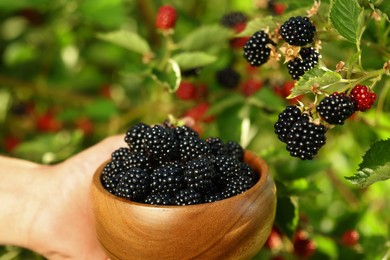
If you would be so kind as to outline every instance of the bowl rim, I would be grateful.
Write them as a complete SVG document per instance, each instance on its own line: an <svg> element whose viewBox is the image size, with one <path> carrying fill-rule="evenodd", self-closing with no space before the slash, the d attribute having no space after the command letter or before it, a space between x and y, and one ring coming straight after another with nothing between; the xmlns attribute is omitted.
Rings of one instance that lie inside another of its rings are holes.
<svg viewBox="0 0 390 260"><path fill-rule="evenodd" d="M204 207L206 205L215 205L218 203L225 203L228 201L236 200L242 197L250 194L264 186L269 178L269 169L268 165L265 160L260 157L253 152L249 150L244 150L244 158L248 157L251 159L249 163L247 161L243 161L247 163L252 167L252 165L256 165L259 170L256 172L260 175L258 180L252 187L245 191L239 194L232 196L228 198L212 202L201 203L197 204L185 205L156 205L133 201L123 198L117 196L107 191L103 186L101 180L101 174L103 169L106 165L111 159L108 159L101 164L94 173L92 183L99 192L108 197L113 199L118 202L139 207L168 209Z"/></svg>

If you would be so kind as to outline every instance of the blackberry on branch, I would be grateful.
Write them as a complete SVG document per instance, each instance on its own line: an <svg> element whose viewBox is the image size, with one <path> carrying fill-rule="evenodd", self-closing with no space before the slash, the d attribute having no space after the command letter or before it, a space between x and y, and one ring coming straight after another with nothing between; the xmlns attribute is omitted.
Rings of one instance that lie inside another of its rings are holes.
<svg viewBox="0 0 390 260"><path fill-rule="evenodd" d="M309 47L306 48L301 48L299 53L301 57L296 57L292 60L290 60L287 64L288 71L292 78L296 80L297 80L302 76L303 76L305 72L313 68L318 63L319 55L315 48Z"/></svg>
<svg viewBox="0 0 390 260"><path fill-rule="evenodd" d="M357 85L350 91L350 96L355 105L355 110L363 112L370 109L373 105L376 99L376 94L364 85Z"/></svg>
<svg viewBox="0 0 390 260"><path fill-rule="evenodd" d="M288 106L278 115L278 119L274 126L275 133L277 134L279 140L283 142L287 142L287 136L290 131L290 129L294 123L298 121L301 117L302 113L299 107L298 106L294 106L290 105L292 106Z"/></svg>
<svg viewBox="0 0 390 260"><path fill-rule="evenodd" d="M274 45L276 44L271 40L266 32L262 31L259 31L255 33L248 39L243 48L244 50L243 57L249 62L251 66L257 66L257 67L262 65L268 61L271 53L271 49L268 46L269 44Z"/></svg>
<svg viewBox="0 0 390 260"><path fill-rule="evenodd" d="M326 122L330 124L334 124L343 125L345 120L351 116L355 111L355 105L351 98L344 93L335 92L330 95L322 99L320 103L316 107L316 109L319 114Z"/></svg>
<svg viewBox="0 0 390 260"><path fill-rule="evenodd" d="M227 89L233 89L237 87L240 82L241 78L241 76L237 71L230 67L228 67L217 71L216 75L216 79L219 84L223 87Z"/></svg>
<svg viewBox="0 0 390 260"><path fill-rule="evenodd" d="M314 37L316 30L315 26L311 23L308 17L296 16L298 17L293 17L289 18L286 22L284 22L280 29L280 34L285 41L291 45L298 46L304 46L308 44L313 42Z"/></svg>
<svg viewBox="0 0 390 260"><path fill-rule="evenodd" d="M322 125L317 125L309 121L309 116L303 116L292 125L287 135L286 140L287 145L286 148L290 153L291 156L297 157L303 160L311 160L316 155L318 151L326 142L326 135L327 128Z"/></svg>
<svg viewBox="0 0 390 260"><path fill-rule="evenodd" d="M238 11L232 11L234 12L230 12L223 15L220 21L220 24L228 28L233 28L238 25L246 23L248 21L248 17L242 12Z"/></svg>

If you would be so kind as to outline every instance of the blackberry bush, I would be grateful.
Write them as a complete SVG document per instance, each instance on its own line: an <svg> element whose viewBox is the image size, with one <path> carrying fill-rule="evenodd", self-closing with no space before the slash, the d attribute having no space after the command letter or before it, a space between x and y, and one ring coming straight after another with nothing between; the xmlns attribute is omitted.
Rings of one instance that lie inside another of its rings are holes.
<svg viewBox="0 0 390 260"><path fill-rule="evenodd" d="M289 18L286 22L284 22L280 29L280 34L285 41L291 45L304 46L308 44L313 42L314 37L316 29L314 25L310 21L308 17L296 16L298 17L293 17Z"/></svg>

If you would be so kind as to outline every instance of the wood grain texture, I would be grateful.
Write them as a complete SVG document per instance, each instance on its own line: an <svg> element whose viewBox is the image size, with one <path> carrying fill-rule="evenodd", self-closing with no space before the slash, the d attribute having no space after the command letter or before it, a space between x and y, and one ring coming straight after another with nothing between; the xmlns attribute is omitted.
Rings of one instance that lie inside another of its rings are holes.
<svg viewBox="0 0 390 260"><path fill-rule="evenodd" d="M246 151L244 157L246 162L258 171L260 175L259 181L249 190L236 196L216 202L185 206L162 206L150 205L132 202L115 196L106 191L101 184L100 175L105 163L96 171L91 189L97 234L100 242L112 260L117 259L125 260L129 259L181 259L250 259L259 251L264 244L271 230L274 220L276 208L276 190L273 180L269 174L267 164L251 152Z"/></svg>

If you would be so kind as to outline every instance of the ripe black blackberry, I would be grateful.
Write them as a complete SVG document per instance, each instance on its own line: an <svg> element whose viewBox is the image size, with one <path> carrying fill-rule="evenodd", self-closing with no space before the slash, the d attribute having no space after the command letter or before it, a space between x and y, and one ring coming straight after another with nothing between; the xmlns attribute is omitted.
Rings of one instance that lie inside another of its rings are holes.
<svg viewBox="0 0 390 260"><path fill-rule="evenodd" d="M243 161L244 151L244 150L240 144L236 142L232 141L229 141L225 143L226 154L235 158L239 161Z"/></svg>
<svg viewBox="0 0 390 260"><path fill-rule="evenodd" d="M125 141L128 145L131 151L135 152L139 152L143 151L144 147L143 143L143 139L147 130L150 129L150 126L144 123L138 123L132 127L130 127L126 133L125 140Z"/></svg>
<svg viewBox="0 0 390 260"><path fill-rule="evenodd" d="M271 40L266 32L262 31L258 31L251 36L245 44L243 49L244 49L243 57L249 62L251 66L260 66L267 62L269 59L271 53L271 49L268 46L269 44L274 45L276 44Z"/></svg>
<svg viewBox="0 0 390 260"><path fill-rule="evenodd" d="M199 138L199 134L194 130L186 125L182 125L184 126L178 126L173 128L173 133L175 138L179 140L181 140L183 137L190 136L197 138Z"/></svg>
<svg viewBox="0 0 390 260"><path fill-rule="evenodd" d="M229 28L233 28L238 25L241 24L245 23L248 21L248 17L243 13L239 11L233 11L235 12L230 12L223 15L220 21L220 24L225 27Z"/></svg>
<svg viewBox="0 0 390 260"><path fill-rule="evenodd" d="M188 135L190 136L184 136L180 139L179 144L179 155L180 159L182 162L186 162L191 160L195 158L198 158L202 156L211 154L211 151L205 140L203 140L194 136Z"/></svg>
<svg viewBox="0 0 390 260"><path fill-rule="evenodd" d="M280 29L280 34L285 41L291 45L300 46L304 46L308 44L313 42L314 37L316 29L314 25L310 22L308 17L296 16L298 17L292 17L283 24Z"/></svg>
<svg viewBox="0 0 390 260"><path fill-rule="evenodd" d="M202 199L201 193L198 191L192 188L185 188L187 189L183 189L178 192L174 194L173 199L173 204L178 205L188 205L199 204L203 202Z"/></svg>
<svg viewBox="0 0 390 260"><path fill-rule="evenodd" d="M344 93L339 93L335 92L330 95L324 98L321 101L317 106L316 109L319 114L326 122L330 124L334 124L343 125L345 120L351 116L355 111L355 107L354 103L351 98Z"/></svg>
<svg viewBox="0 0 390 260"><path fill-rule="evenodd" d="M259 177L259 174L252 168L246 163L245 162L241 162L240 165L241 171L241 175L245 176L249 176L253 181L253 185L254 184L258 181Z"/></svg>
<svg viewBox="0 0 390 260"><path fill-rule="evenodd" d="M315 48L309 47L307 48L301 48L300 53L299 51L300 57L296 57L292 60L287 63L287 67L289 73L293 79L297 80L307 71L313 68L318 63L319 55Z"/></svg>
<svg viewBox="0 0 390 260"><path fill-rule="evenodd" d="M225 182L226 182L226 188L223 190L222 195L223 193L226 198L228 195L236 195L241 193L247 190L255 184L255 181L252 176L246 175L235 175L228 177Z"/></svg>
<svg viewBox="0 0 390 260"><path fill-rule="evenodd" d="M151 161L147 155L146 157L146 154L139 152L133 152L135 151L131 152L130 153L127 158L127 166L130 168L141 168L149 172L153 169L153 165Z"/></svg>
<svg viewBox="0 0 390 260"><path fill-rule="evenodd" d="M219 84L223 87L227 89L232 89L236 88L239 84L241 79L241 76L237 71L230 67L228 67L217 71L216 75L216 79Z"/></svg>
<svg viewBox="0 0 390 260"><path fill-rule="evenodd" d="M173 197L169 194L168 194L152 193L147 195L143 202L148 204L155 205L172 205L173 203Z"/></svg>
<svg viewBox="0 0 390 260"><path fill-rule="evenodd" d="M236 175L240 175L241 171L240 162L234 158L230 156L224 155L220 155L222 156L216 156L213 161L215 172L215 178L218 183L223 185L227 184L225 182L227 178Z"/></svg>
<svg viewBox="0 0 390 260"><path fill-rule="evenodd" d="M181 189L184 183L183 180L183 173L180 163L173 163L168 165L157 168L153 170L150 175L150 185L151 193L155 193L168 194L174 193Z"/></svg>
<svg viewBox="0 0 390 260"><path fill-rule="evenodd" d="M309 116L303 116L297 121L292 125L287 136L286 141L287 145L286 148L290 153L291 156L297 157L303 160L311 160L316 155L318 151L326 142L326 135L327 128L322 125L317 125L309 121Z"/></svg>
<svg viewBox="0 0 390 260"><path fill-rule="evenodd" d="M151 159L159 163L165 161L169 161L175 159L178 153L178 146L177 141L174 137L172 130L169 128L164 127L160 125L154 125L154 126L146 130L144 137L144 149L145 151Z"/></svg>
<svg viewBox="0 0 390 260"><path fill-rule="evenodd" d="M278 115L278 119L277 121L274 125L274 130L277 135L279 140L283 142L287 142L287 136L290 131L291 126L302 117L302 112L298 106L288 106Z"/></svg>
<svg viewBox="0 0 390 260"><path fill-rule="evenodd" d="M121 178L123 177L124 173L128 168L127 164L123 162L125 161L119 160L110 160L105 166L102 171L101 180L103 187L108 191L113 194L115 193L115 190L118 183Z"/></svg>
<svg viewBox="0 0 390 260"><path fill-rule="evenodd" d="M197 158L190 161L184 166L183 177L185 183L187 187L192 188L203 193L212 187L213 183L213 180L215 176L215 172L213 162L207 158L201 157L202 158Z"/></svg>
<svg viewBox="0 0 390 260"><path fill-rule="evenodd" d="M226 147L224 143L220 138L214 137L210 137L206 139L206 142L209 146L212 154L215 155L223 155L227 153L227 151Z"/></svg>
<svg viewBox="0 0 390 260"><path fill-rule="evenodd" d="M116 187L115 194L116 195L123 198L134 201L140 201L148 193L150 180L149 176L145 170L138 168L131 168L124 172L122 177L119 181Z"/></svg>
<svg viewBox="0 0 390 260"><path fill-rule="evenodd" d="M126 163L127 163L128 159L128 158L130 154L131 153L129 148L125 147L122 147L114 151L111 155L111 159L114 161L122 161Z"/></svg>

